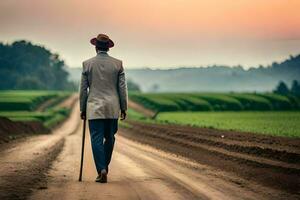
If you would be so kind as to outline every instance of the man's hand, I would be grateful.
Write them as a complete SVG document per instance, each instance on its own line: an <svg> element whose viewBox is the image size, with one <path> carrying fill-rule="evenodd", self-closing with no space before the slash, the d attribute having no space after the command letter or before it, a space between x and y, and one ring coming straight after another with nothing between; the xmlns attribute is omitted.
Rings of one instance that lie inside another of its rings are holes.
<svg viewBox="0 0 300 200"><path fill-rule="evenodd" d="M121 120L125 120L126 118L127 113L125 112L127 111L123 110L121 112Z"/></svg>
<svg viewBox="0 0 300 200"><path fill-rule="evenodd" d="M83 113L82 111L80 115L82 120L86 120L86 112L84 110Z"/></svg>

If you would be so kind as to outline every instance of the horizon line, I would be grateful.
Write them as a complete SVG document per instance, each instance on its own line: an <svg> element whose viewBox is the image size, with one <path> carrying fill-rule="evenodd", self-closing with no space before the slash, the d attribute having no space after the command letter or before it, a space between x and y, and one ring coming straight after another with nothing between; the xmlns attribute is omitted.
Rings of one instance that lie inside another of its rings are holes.
<svg viewBox="0 0 300 200"><path fill-rule="evenodd" d="M290 58L295 58L300 56L300 52L296 54L291 54L284 59L279 61L273 61L269 64L265 65L260 64L257 66L251 66L247 68L246 68L241 64L235 65L219 64L213 63L215 64L199 65L201 66L193 65L188 65L170 66L166 68L166 67L161 66L157 67L141 66L133 66L125 67L125 69L136 70L143 70L147 69L154 70L162 70L166 71L167 70L186 69L208 68L216 67L235 68L241 68L246 71L248 71L252 69L257 69L261 67L266 68L270 68L273 63L277 63L280 64L286 61L292 59ZM66 65L68 68L75 69L82 68L80 67L75 66L70 66Z"/></svg>

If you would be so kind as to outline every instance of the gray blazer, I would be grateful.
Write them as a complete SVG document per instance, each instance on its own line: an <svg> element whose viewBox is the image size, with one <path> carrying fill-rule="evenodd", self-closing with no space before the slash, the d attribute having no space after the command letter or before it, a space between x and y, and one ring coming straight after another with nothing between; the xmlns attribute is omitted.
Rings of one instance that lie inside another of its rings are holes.
<svg viewBox="0 0 300 200"><path fill-rule="evenodd" d="M122 65L122 61L117 59L110 56L105 52L99 52L96 56L83 62L83 69L81 77L80 92L80 111L87 111L87 119L118 119L120 110L127 110L127 101L128 97L127 92L127 87L126 83L124 70Z"/></svg>

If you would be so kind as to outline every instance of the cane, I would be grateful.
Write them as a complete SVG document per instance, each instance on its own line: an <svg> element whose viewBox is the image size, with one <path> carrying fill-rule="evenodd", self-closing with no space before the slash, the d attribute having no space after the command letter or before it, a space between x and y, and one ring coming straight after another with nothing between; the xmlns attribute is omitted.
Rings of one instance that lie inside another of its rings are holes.
<svg viewBox="0 0 300 200"><path fill-rule="evenodd" d="M83 122L83 131L82 140L82 144L81 159L81 163L80 167L79 180L81 183L82 179L82 175L83 163L84 153L85 137L86 123L86 119L84 119Z"/></svg>

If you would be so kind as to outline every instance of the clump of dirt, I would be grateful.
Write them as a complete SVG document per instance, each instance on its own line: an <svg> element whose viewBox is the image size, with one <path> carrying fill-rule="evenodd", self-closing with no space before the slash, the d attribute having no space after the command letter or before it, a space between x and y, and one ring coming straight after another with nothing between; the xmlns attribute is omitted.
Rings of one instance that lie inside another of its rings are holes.
<svg viewBox="0 0 300 200"><path fill-rule="evenodd" d="M43 134L48 133L51 131L50 130L43 126L44 125L40 122L35 121L23 122L18 122L12 121L7 118L3 117L0 117L0 144L8 142L14 139L34 134Z"/></svg>

